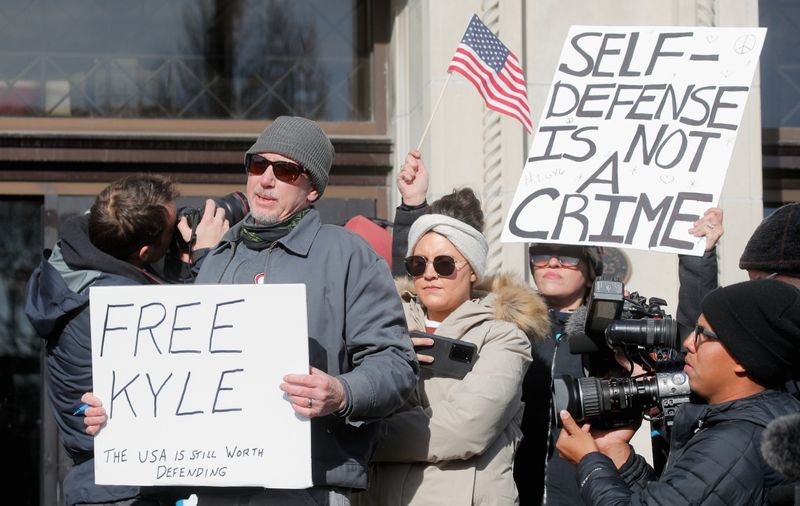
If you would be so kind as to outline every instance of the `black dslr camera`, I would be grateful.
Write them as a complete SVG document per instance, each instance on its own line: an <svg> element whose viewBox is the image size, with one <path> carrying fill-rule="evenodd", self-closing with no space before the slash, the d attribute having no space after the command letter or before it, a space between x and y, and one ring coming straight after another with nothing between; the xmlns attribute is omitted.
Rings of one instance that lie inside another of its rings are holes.
<svg viewBox="0 0 800 506"><path fill-rule="evenodd" d="M225 212L225 216L231 227L242 220L249 211L249 205L245 194L241 192L234 192L222 197L212 198L217 208L222 208ZM204 208L200 208L188 206L184 206L177 210L177 219L179 222L182 217L186 217L189 225L194 232L204 213Z"/></svg>
<svg viewBox="0 0 800 506"><path fill-rule="evenodd" d="M212 198L217 208L222 208L225 212L225 217L228 221L231 227L243 219L249 211L249 204L245 195L241 192L234 192L222 197ZM189 241L185 240L176 228L174 233L175 243L175 248L178 252L185 251L190 251L196 239L196 228L202 218L204 212L204 208L185 206L177 210L177 223L182 217L186 217L188 224L191 228L191 237Z"/></svg>
<svg viewBox="0 0 800 506"><path fill-rule="evenodd" d="M623 282L599 278L594 283L585 312L576 312L572 319L579 321L566 326L571 354L582 354L586 377L576 378L566 375L554 379L553 392L556 412L566 408L577 422L591 421L593 427L608 428L633 425L643 418L659 421L670 427L678 406L689 401L690 390L687 377L683 371L683 361L679 351L677 324L662 308L666 301L654 297L649 300L635 292L625 297ZM631 378L631 372L618 364L615 357L616 351L624 354L630 363L637 362L646 372L642 375ZM586 322L581 327L582 315ZM647 415L652 409L655 413Z"/></svg>
<svg viewBox="0 0 800 506"><path fill-rule="evenodd" d="M196 239L196 229L202 218L204 211L204 207L185 206L178 209L176 223L173 233L173 239L164 260L164 277L172 283L192 283L191 266L183 263L181 257L183 253L190 253ZM222 197L212 198L218 208L222 208L225 212L225 217L231 226L242 220L249 211L249 204L245 195L241 192L234 192ZM191 236L189 240L185 240L177 228L177 224L182 217L186 217L188 224L191 228Z"/></svg>

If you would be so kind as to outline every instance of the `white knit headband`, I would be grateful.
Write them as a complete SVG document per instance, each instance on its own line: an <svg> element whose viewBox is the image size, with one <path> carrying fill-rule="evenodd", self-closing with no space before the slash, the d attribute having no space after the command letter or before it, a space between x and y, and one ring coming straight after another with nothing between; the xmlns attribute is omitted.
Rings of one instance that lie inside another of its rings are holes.
<svg viewBox="0 0 800 506"><path fill-rule="evenodd" d="M471 226L457 219L442 214L426 214L418 218L411 227L408 238L407 256L411 256L416 245L423 235L430 231L438 233L446 237L468 261L478 281L483 278L487 267L488 244L483 234Z"/></svg>

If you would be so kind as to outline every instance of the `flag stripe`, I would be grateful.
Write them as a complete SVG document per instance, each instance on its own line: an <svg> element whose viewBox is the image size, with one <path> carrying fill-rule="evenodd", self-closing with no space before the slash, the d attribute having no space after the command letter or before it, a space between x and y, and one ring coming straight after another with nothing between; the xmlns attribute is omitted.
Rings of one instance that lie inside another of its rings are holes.
<svg viewBox="0 0 800 506"><path fill-rule="evenodd" d="M526 116L530 115L524 110L525 102L520 100L516 100L512 97L505 93L491 82L487 80L478 72L467 63L454 60L452 66L447 70L459 69L463 75L472 76L483 94L487 95L486 99L491 100L510 109L515 109L520 111Z"/></svg>
<svg viewBox="0 0 800 506"><path fill-rule="evenodd" d="M487 107L498 112L511 116L519 121L530 131L532 131L532 124L530 119L521 115L518 109L514 108L507 108L498 106L496 102L491 100L485 95L479 82L472 74L467 73L460 68L454 67L453 70L461 74L475 85L485 102Z"/></svg>
<svg viewBox="0 0 800 506"><path fill-rule="evenodd" d="M511 105L504 101L496 99L494 95L489 90L484 87L484 83L472 73L468 72L461 68L455 66L451 69L461 74L468 79L474 84L485 101L487 106L494 110L508 114L518 118L523 124L523 125L532 129L532 122L530 116L516 106Z"/></svg>
<svg viewBox="0 0 800 506"><path fill-rule="evenodd" d="M522 101L522 107L527 106L527 95L525 86L509 82L509 77L513 77L510 70L504 67L501 72L496 74L482 65L478 56L472 52L470 48L462 45L457 50L454 59L458 57L459 54L469 58L476 70L480 71L496 85L495 75L502 79L509 94L516 94Z"/></svg>
<svg viewBox="0 0 800 506"><path fill-rule="evenodd" d="M509 53L508 64L509 69L509 73L514 76L516 81L522 86L526 86L526 84L520 62L513 53Z"/></svg>
<svg viewBox="0 0 800 506"><path fill-rule="evenodd" d="M527 102L526 97L520 97L507 90L489 73L482 67L476 67L477 63L470 59L460 58L458 52L452 61L449 70L457 68L463 70L462 74L470 74L481 84L476 84L483 95L489 95L484 97L487 101L491 100L507 108L519 111L527 120L526 124L530 122L529 110L527 111Z"/></svg>

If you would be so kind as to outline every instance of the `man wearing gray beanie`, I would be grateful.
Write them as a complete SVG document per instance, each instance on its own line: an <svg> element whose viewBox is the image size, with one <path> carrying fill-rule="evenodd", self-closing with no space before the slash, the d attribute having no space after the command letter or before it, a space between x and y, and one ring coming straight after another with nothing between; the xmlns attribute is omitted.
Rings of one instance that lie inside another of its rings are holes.
<svg viewBox="0 0 800 506"><path fill-rule="evenodd" d="M760 453L761 438L768 424L778 417L800 412L800 402L780 388L800 365L800 289L770 278L739 283L714 290L703 299L696 327L683 343L687 351L685 371L695 399L679 407L672 427L669 459L661 476L656 480L647 464L627 446L628 435L620 431L604 435L601 449L589 433L583 432L565 410L561 414L565 429L559 438L558 449L568 459L577 463L582 496L586 504L706 504L744 505L766 504L771 488L790 486L794 482L768 466Z"/></svg>
<svg viewBox="0 0 800 506"><path fill-rule="evenodd" d="M309 497L319 504L347 504L351 490L367 489L367 464L377 439L379 424L375 423L401 406L416 384L418 366L405 323L405 316L387 264L365 241L341 227L321 224L320 214L312 205L325 191L334 154L334 146L317 123L304 118L282 116L265 129L244 156L250 213L227 233L219 245L203 257L196 283L259 284L302 283L306 286L310 371L288 371L280 387L288 400L286 409L293 409L299 416L311 418L311 456L313 488L307 490L205 489L198 494L200 504L289 504L306 504ZM265 322L263 335L250 336L255 339L273 339L278 347L281 338L270 331L270 322ZM263 385L265 390L277 389L278 385Z"/></svg>

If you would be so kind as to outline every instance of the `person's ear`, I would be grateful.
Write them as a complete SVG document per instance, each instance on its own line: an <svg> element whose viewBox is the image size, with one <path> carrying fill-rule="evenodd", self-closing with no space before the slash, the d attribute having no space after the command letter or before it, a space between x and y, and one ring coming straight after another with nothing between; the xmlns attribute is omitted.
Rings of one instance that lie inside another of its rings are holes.
<svg viewBox="0 0 800 506"><path fill-rule="evenodd" d="M308 201L312 203L316 201L320 196L319 192L312 186L309 192L306 197Z"/></svg>
<svg viewBox="0 0 800 506"><path fill-rule="evenodd" d="M473 271L470 276L470 282L472 282L473 283L477 281L477 277Z"/></svg>
<svg viewBox="0 0 800 506"><path fill-rule="evenodd" d="M149 245L142 246L132 254L132 261L129 263L139 266L146 264L149 260L149 256L151 252L151 249Z"/></svg>
<svg viewBox="0 0 800 506"><path fill-rule="evenodd" d="M126 262L132 265L139 267L146 263L146 259L150 249L148 246L143 246L131 252L129 256L126 260Z"/></svg>

